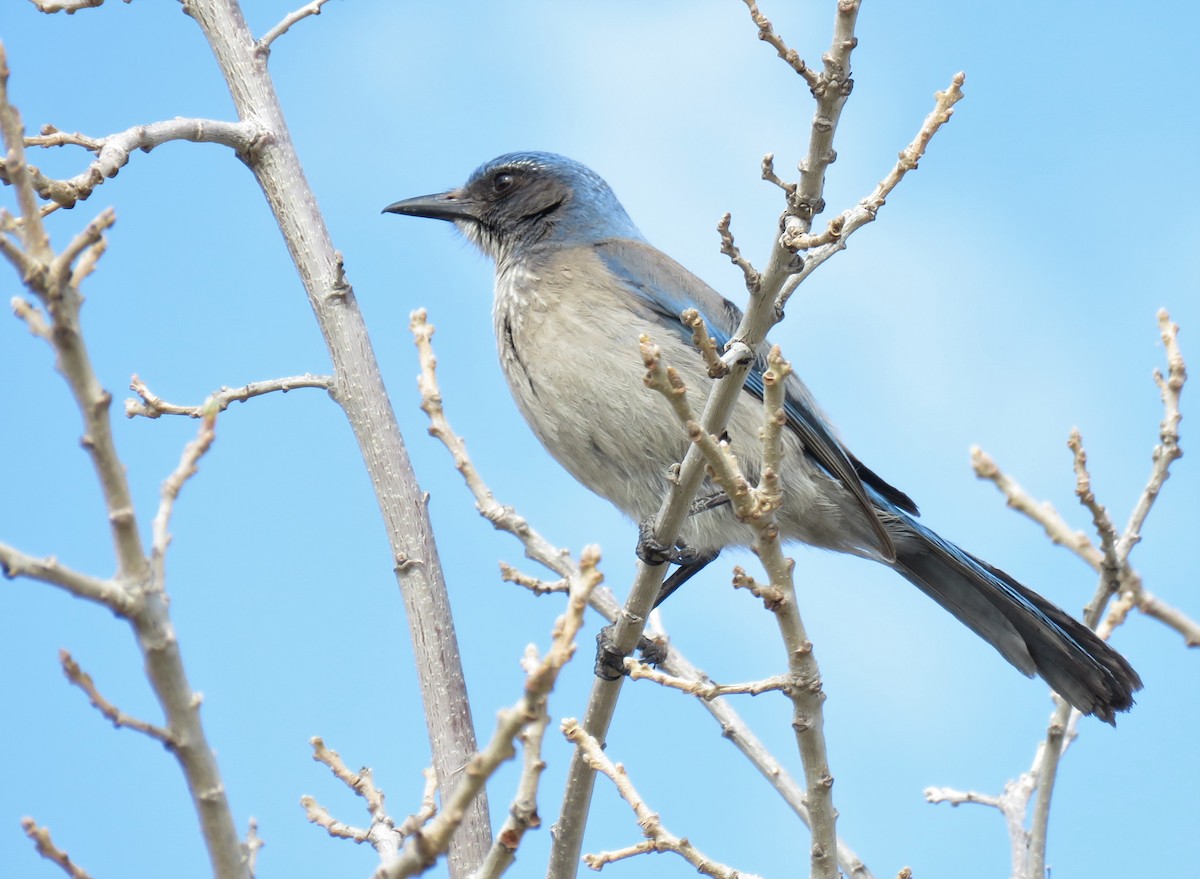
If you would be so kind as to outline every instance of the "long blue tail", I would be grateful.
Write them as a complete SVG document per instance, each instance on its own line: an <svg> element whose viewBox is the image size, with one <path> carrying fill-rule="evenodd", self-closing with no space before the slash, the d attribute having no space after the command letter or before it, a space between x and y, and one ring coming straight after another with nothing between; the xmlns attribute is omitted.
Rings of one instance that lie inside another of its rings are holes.
<svg viewBox="0 0 1200 879"><path fill-rule="evenodd" d="M889 503L885 505L896 518L888 523L899 553L894 568L994 647L1003 657L1028 676L1039 675L1061 696L1085 714L1092 714L1113 725L1115 712L1128 710L1133 705L1133 693L1142 687L1141 679L1127 661L1088 627L1002 571L960 549Z"/></svg>

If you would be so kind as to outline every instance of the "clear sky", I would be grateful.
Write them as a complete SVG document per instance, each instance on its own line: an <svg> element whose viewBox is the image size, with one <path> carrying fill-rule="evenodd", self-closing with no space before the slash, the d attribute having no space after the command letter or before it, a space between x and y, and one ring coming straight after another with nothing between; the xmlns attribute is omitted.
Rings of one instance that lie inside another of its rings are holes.
<svg viewBox="0 0 1200 879"><path fill-rule="evenodd" d="M1154 313L1169 307L1195 371L1200 370L1195 37L1200 20L1195 4L866 2L859 20L854 92L844 115L826 191L831 214L858 201L886 171L955 72L966 71L966 99L874 223L802 287L774 335L860 459L916 499L931 526L1073 611L1092 595L1096 577L971 475L967 449L978 443L1029 490L1085 530L1065 441L1072 426L1082 429L1099 498L1123 525L1148 473L1162 409L1150 373L1164 363ZM479 733L520 693L523 646L545 644L562 603L498 582L497 561L521 562L520 548L481 520L419 410L408 312L429 308L448 413L495 491L560 546L602 545L608 585L624 596L633 567L634 526L559 471L518 417L496 365L490 315L491 266L443 224L379 215L386 203L458 184L482 161L515 148L562 151L608 178L646 237L729 296L741 298L741 275L719 254L715 223L728 210L746 256L762 261L780 210L777 191L757 179L760 156L773 151L782 172L802 157L813 107L803 83L758 40L741 2L333 2L276 43L270 63L301 158L362 306L440 540ZM417 807L428 754L403 614L385 539L354 441L338 410L318 391L298 391L236 406L219 418L217 442L177 505L168 576L175 626L239 822L260 820L260 876L367 876L375 856L307 825L297 799L309 792L353 824L365 813L309 756L308 737L320 734L354 766L372 765L397 818ZM876 565L795 547L798 586L828 693L826 716L841 833L880 878L910 864L920 877L1007 877L1008 841L996 812L924 804L929 784L994 791L1028 766L1051 709L1044 685L1027 679L899 577ZM133 372L168 399L196 403L216 387L328 368L327 356L297 277L253 179L224 147L182 143L140 155L76 209L50 223L58 245L106 205L118 212L107 255L86 286L85 330L98 371L120 405ZM19 817L32 814L95 876L204 877L209 870L174 760L143 736L110 728L61 677L55 651L67 647L123 710L158 720L128 630L107 612L21 580L0 588L0 746L7 758L0 794L0 874L58 876L21 835ZM1114 638L1147 685L1116 730L1086 720L1059 777L1048 852L1054 878L1199 874L1200 658L1175 632L1135 615ZM5 0L0 25L12 72L10 90L32 132L45 123L98 135L173 116L231 118L231 102L201 34L175 3L140 0L53 18ZM772 877L806 872L807 833L689 699L642 682L626 687L608 746L670 828L719 860ZM14 319L0 322L0 539L103 576L114 563L92 470L78 446L80 422L46 347ZM768 676L784 667L774 623L748 595L729 588L731 553L667 604L665 622L680 649L721 682ZM1148 589L1196 616L1200 478L1191 454L1178 462L1132 558ZM195 422L118 418L115 426L144 526ZM833 2L764 0L763 10L810 63L828 46ZM546 826L527 837L514 875L541 875L569 750L551 735L540 809ZM584 850L614 849L641 838L630 812L601 781ZM799 775L784 698L766 695L737 702L778 755ZM554 719L581 714L589 685L594 617L550 705ZM610 866L614 876L687 877L693 870L671 855ZM246 0L246 17L260 34L298 0ZM50 174L77 174L87 155L69 148L33 156ZM493 820L502 821L516 778L510 766L491 785ZM6 269L0 284L5 301L22 290Z"/></svg>

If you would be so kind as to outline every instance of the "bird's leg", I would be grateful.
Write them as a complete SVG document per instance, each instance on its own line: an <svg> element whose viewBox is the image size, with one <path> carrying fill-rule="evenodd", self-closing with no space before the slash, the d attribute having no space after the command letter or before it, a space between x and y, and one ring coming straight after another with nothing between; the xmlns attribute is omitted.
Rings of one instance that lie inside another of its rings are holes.
<svg viewBox="0 0 1200 879"><path fill-rule="evenodd" d="M679 567L667 577L661 587L653 607L658 607L665 599L711 562L719 555L720 549L702 551L687 547L683 547L678 554Z"/></svg>
<svg viewBox="0 0 1200 879"><path fill-rule="evenodd" d="M596 636L597 650L595 669L596 676L609 681L616 680L627 673L624 664L625 654L618 650L614 642L613 635L615 624L609 624L601 629ZM643 635L639 640L636 648L640 653L641 662L656 666L667 658L667 644L665 638L660 640Z"/></svg>
<svg viewBox="0 0 1200 879"><path fill-rule="evenodd" d="M677 554L675 549L662 543L655 538L653 533L654 525L653 519L646 519L639 523L639 536L635 549L635 553L640 560L649 565L656 566L673 560Z"/></svg>
<svg viewBox="0 0 1200 879"><path fill-rule="evenodd" d="M711 495L696 498L693 502L689 510L689 516L704 512L724 506L730 503L730 498L722 491L718 491Z"/></svg>
<svg viewBox="0 0 1200 879"><path fill-rule="evenodd" d="M717 557L720 550L697 550L677 540L675 547L668 549L652 538L652 523L646 522L639 527L639 539L636 551L639 558L651 565L659 565L669 561L679 567L665 579L653 606L658 606L670 595ZM603 680L616 680L626 673L624 665L625 654L616 647L613 637L614 623L601 629L597 636L597 653L594 673ZM636 647L642 654L642 661L655 666L666 658L666 645L643 636Z"/></svg>

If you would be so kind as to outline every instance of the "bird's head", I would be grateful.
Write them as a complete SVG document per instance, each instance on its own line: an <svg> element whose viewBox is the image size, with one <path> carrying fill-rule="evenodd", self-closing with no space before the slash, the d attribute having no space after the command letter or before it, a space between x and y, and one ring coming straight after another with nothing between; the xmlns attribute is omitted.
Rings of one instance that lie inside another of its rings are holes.
<svg viewBox="0 0 1200 879"><path fill-rule="evenodd" d="M565 246L587 244L611 238L629 238L638 240L642 237L605 181L584 165L563 156L539 151L506 154L481 165L463 186L444 192L397 201L383 209L387 212L451 221L473 242L498 263L544 242Z"/></svg>

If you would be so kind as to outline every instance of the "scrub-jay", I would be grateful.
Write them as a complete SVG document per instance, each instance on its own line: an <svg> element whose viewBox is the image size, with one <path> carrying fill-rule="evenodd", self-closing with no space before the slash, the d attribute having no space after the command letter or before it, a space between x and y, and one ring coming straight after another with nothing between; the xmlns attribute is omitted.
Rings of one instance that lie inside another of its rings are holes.
<svg viewBox="0 0 1200 879"><path fill-rule="evenodd" d="M649 334L685 381L693 408L700 410L712 382L679 314L697 308L719 345L727 342L740 321L739 309L643 238L605 181L585 166L553 153L529 152L503 155L479 167L461 188L389 204L385 212L449 220L496 263L494 322L502 368L519 409L543 445L579 481L641 523L656 514L665 491L668 468L683 458L689 441L661 396L643 386L643 366L637 354L639 334ZM876 560L894 569L957 617L1028 677L1036 673L1071 704L1112 724L1115 712L1129 709L1142 681L1126 660L1080 622L1001 571L953 545L919 522L914 501L866 467L842 445L800 379L787 377L783 476L785 503L776 515L784 538ZM751 544L754 534L718 500L696 506L679 535L688 551L660 598L727 546ZM764 345L726 429L744 472L754 482L760 473ZM710 483L704 493L719 495Z"/></svg>

